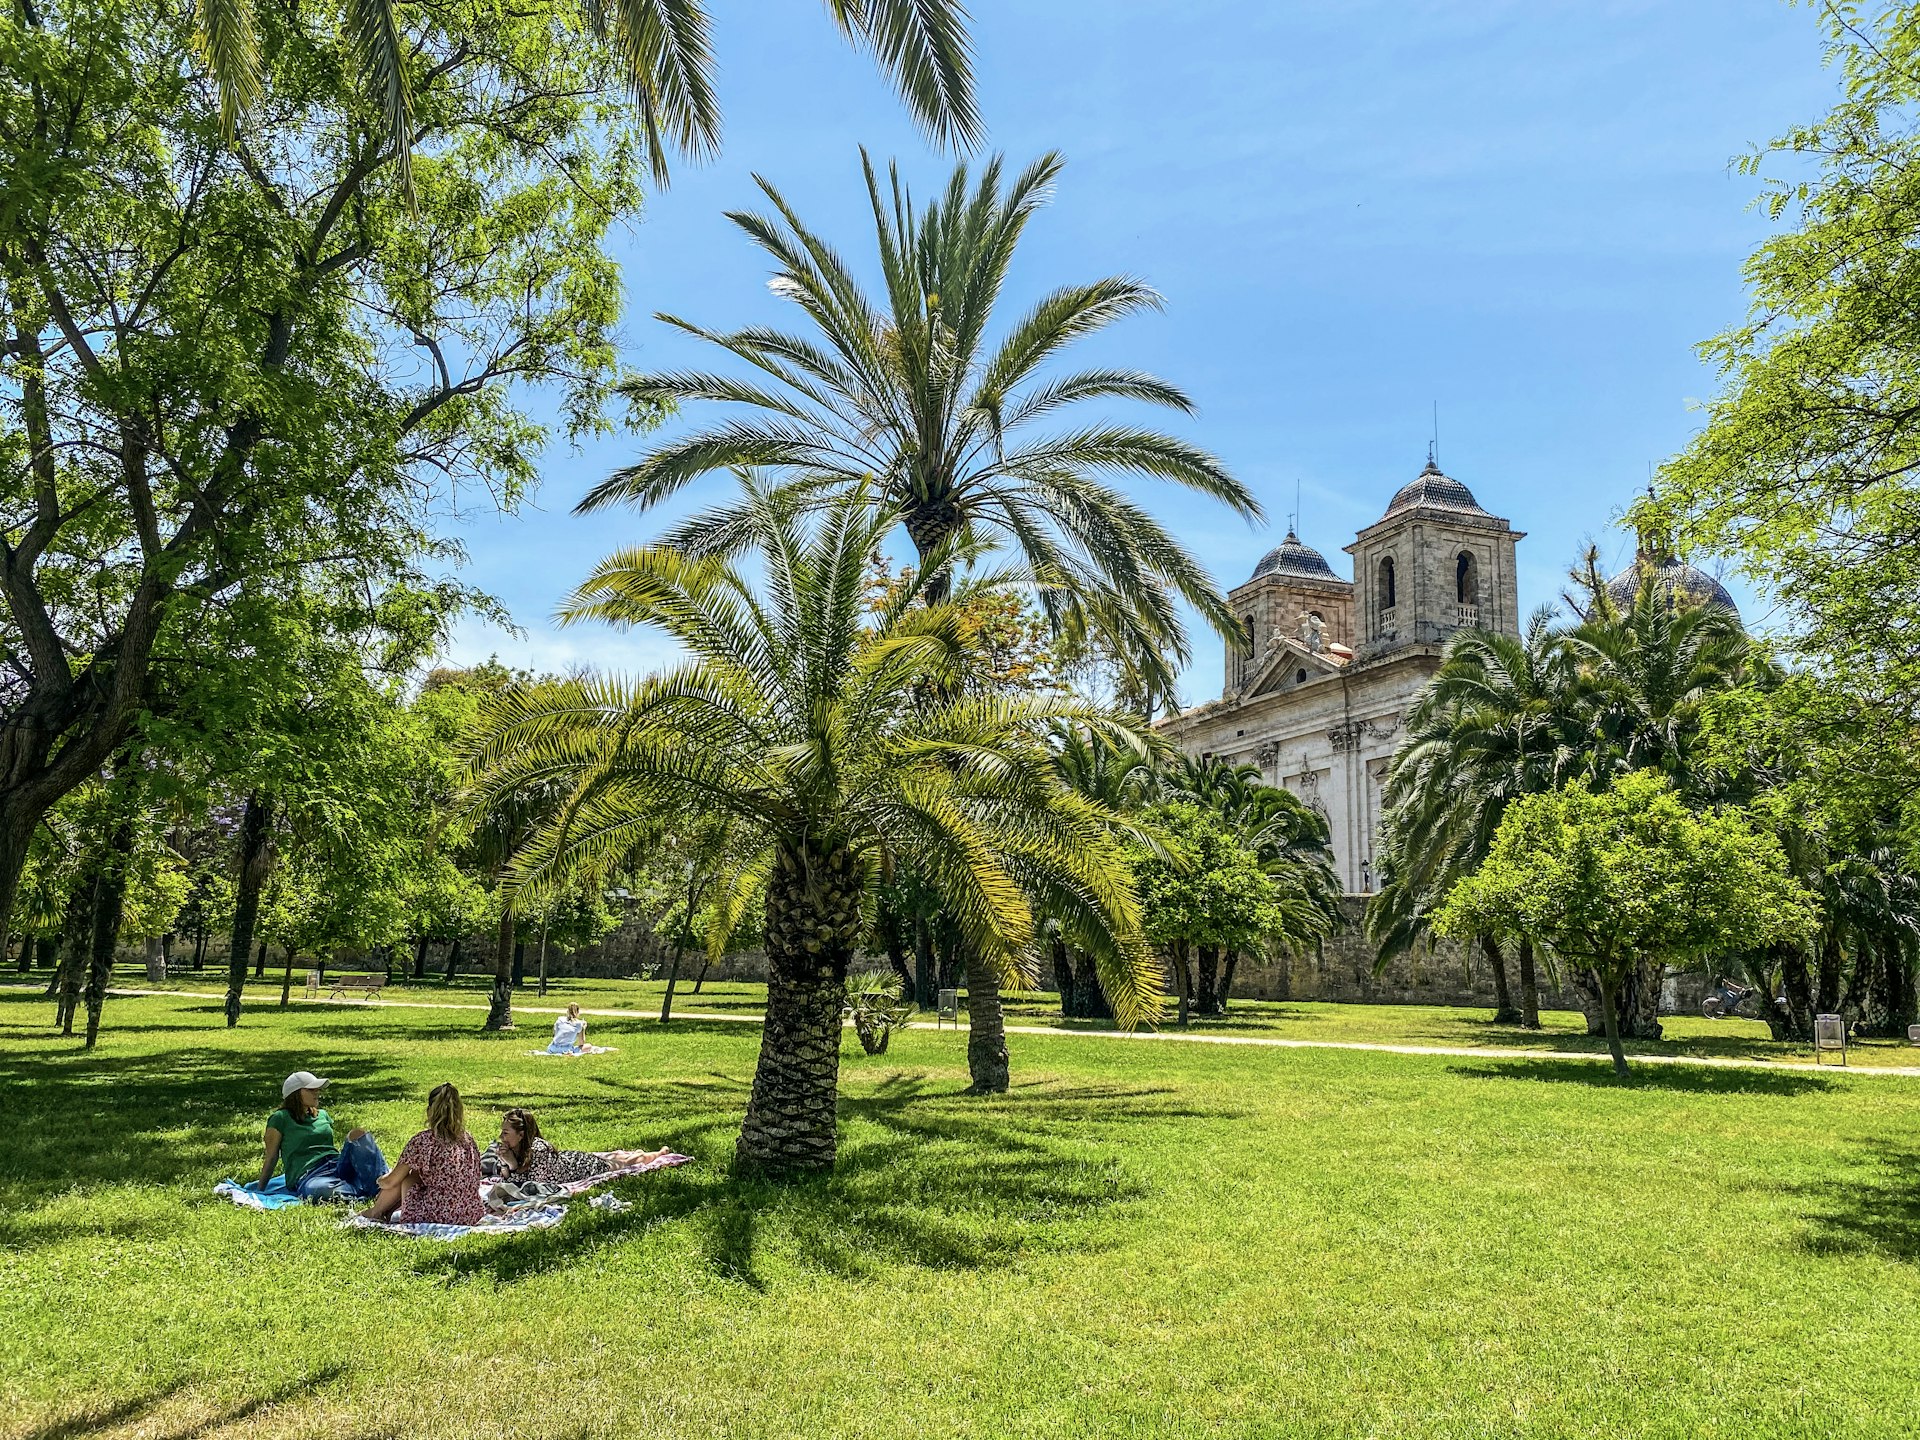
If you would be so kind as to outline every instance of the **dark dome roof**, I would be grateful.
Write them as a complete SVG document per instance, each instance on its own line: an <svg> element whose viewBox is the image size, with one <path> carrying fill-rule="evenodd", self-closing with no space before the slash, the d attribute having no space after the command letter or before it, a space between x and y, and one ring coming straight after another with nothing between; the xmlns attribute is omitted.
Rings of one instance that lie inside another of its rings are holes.
<svg viewBox="0 0 1920 1440"><path fill-rule="evenodd" d="M1250 579L1268 575L1319 580L1338 580L1325 558L1317 551L1301 542L1290 528L1281 545L1267 553L1256 566Z"/></svg>
<svg viewBox="0 0 1920 1440"><path fill-rule="evenodd" d="M1443 474L1431 456L1419 476L1395 493L1384 514L1390 515L1409 508L1425 507L1468 512L1483 515L1487 514L1464 484Z"/></svg>
<svg viewBox="0 0 1920 1440"><path fill-rule="evenodd" d="M1635 600L1644 568L1651 565L1655 589L1667 600L1679 599L1688 603L1720 606L1732 612L1738 619L1738 611L1732 596L1718 580L1701 570L1672 557L1655 563L1640 556L1635 564L1608 582L1606 591L1617 606L1630 607Z"/></svg>

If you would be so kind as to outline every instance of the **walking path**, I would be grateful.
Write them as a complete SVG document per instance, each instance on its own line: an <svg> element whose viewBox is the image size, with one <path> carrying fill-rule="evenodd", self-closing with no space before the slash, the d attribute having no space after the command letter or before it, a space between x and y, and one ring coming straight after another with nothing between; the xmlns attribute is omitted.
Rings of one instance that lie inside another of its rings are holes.
<svg viewBox="0 0 1920 1440"><path fill-rule="evenodd" d="M1008 1034L1133 1041L1149 1041L1294 1049L1324 1049L1459 1058L1586 1061L1610 1064L1608 1053L1512 1047L1426 1045L1242 1035L1214 1035L1162 1030L1120 1031L1007 1024ZM1680 1064L1719 1068L1834 1072L1838 1067L1801 1061L1667 1054L1631 1054L1632 1064ZM294 996L295 1003L354 1008L405 1008L483 1012L487 1006L443 1001L371 999L334 1001ZM116 987L108 993L118 996L162 996L223 1000L225 993ZM761 1015L675 1010L676 1019L762 1024ZM1920 1066L1848 1066L1845 1074L1920 1078ZM656 1019L655 1012L621 1008L583 1008L581 1014L595 1018ZM564 1007L520 1004L516 999L515 1011L525 1015L558 1015Z"/></svg>

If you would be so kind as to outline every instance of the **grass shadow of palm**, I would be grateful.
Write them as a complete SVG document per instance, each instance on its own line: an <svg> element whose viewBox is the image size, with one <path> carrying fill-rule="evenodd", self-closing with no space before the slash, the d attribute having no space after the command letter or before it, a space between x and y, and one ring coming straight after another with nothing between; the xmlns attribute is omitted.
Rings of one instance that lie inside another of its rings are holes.
<svg viewBox="0 0 1920 1440"><path fill-rule="evenodd" d="M1540 1060L1451 1065L1450 1072L1463 1078L1510 1080L1552 1084L1571 1084L1622 1092L1643 1091L1741 1095L1801 1096L1832 1090L1832 1082L1826 1078L1789 1071L1726 1066L1710 1066L1667 1063L1632 1065L1626 1077L1616 1076L1608 1063Z"/></svg>
<svg viewBox="0 0 1920 1440"><path fill-rule="evenodd" d="M1796 1187L1796 1191L1821 1207L1802 1216L1809 1229L1798 1239L1801 1249L1817 1255L1873 1255L1908 1263L1920 1262L1920 1149L1876 1143L1863 1148L1855 1163L1846 1168L1844 1181Z"/></svg>
<svg viewBox="0 0 1920 1440"><path fill-rule="evenodd" d="M1167 1087L1033 1084L1016 1096L982 1100L949 1083L898 1072L841 1101L842 1142L838 1167L830 1175L783 1182L737 1177L728 1170L745 1089L707 1082L666 1082L633 1088L635 1110L650 1115L657 1141L699 1158L700 1165L618 1184L638 1202L626 1213L576 1212L559 1228L490 1240L431 1262L451 1283L471 1277L507 1283L580 1261L602 1247L668 1225L686 1226L710 1274L757 1291L767 1288L771 1266L859 1279L892 1268L991 1270L1016 1265L1028 1254L1096 1250L1102 1243L1101 1218L1145 1197L1148 1186L1114 1151L1114 1128L1220 1115L1183 1105Z"/></svg>
<svg viewBox="0 0 1920 1440"><path fill-rule="evenodd" d="M182 1425L157 1428L139 1422L187 1387L182 1379L103 1409L88 1409L43 1425L22 1435L21 1440L74 1440L78 1437L101 1435L133 1425L143 1440L189 1440L245 1424L264 1410L275 1409L309 1396L346 1375L346 1366L331 1363L274 1388Z"/></svg>

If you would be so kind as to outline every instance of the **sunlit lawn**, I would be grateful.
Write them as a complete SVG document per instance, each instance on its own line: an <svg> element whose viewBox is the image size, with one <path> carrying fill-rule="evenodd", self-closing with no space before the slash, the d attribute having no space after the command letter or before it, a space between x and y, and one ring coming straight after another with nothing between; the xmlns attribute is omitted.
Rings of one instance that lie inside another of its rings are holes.
<svg viewBox="0 0 1920 1440"><path fill-rule="evenodd" d="M961 1436L1250 1435L1908 1436L1920 1398L1920 1327L1913 1322L1920 1243L1920 1080L1649 1066L1622 1088L1595 1064L1016 1036L1014 1093L988 1102L966 1096L962 1034L914 1028L878 1061L846 1046L843 1166L832 1180L783 1188L734 1184L725 1168L758 1041L757 1026L597 1020L615 1054L570 1062L526 1057L530 1035L481 1036L476 1016L412 1008L268 1007L227 1032L212 1001L116 998L98 1053L50 1037L39 997L13 989L0 996L0 1434L15 1436ZM339 1231L335 1212L243 1213L207 1195L216 1178L247 1172L280 1076L299 1066L338 1077L331 1108L398 1148L432 1083L451 1078L466 1091L477 1130L508 1103L531 1103L563 1144L674 1144L699 1164L625 1189L636 1208L615 1216L578 1206L560 1230L440 1245Z"/></svg>
<svg viewBox="0 0 1920 1440"><path fill-rule="evenodd" d="M1541 1031L1491 1023L1490 1011L1456 1007L1235 1000L1225 1016L1193 1020L1188 1032L1201 1035L1243 1035L1337 1042L1505 1048L1595 1054L1605 1051L1604 1039L1586 1036L1584 1017L1574 1011L1544 1011ZM1661 1042L1627 1042L1629 1053L1685 1055L1807 1063L1813 1058L1808 1045L1772 1041L1763 1022L1742 1019L1715 1021L1693 1013L1663 1017L1666 1034ZM525 1029L551 1028L549 1013L576 999L589 1008L628 1009L658 1015L665 980L554 979L544 1001L530 984L517 994ZM688 978L676 987L675 1014L758 1015L764 1007L763 985L709 980L696 995ZM491 979L462 973L451 987L438 978L389 986L385 998L441 1003L482 1004ZM1054 993L1009 994L1009 1024L1081 1030L1112 1028L1099 1022L1062 1022ZM1904 1040L1855 1041L1847 1059L1854 1065L1920 1066L1920 1050ZM222 990L225 979L212 971L182 971L169 984L186 990ZM249 994L277 1004L280 986L277 979L249 983ZM134 987L147 984L138 968L122 968L117 983ZM1160 1029L1175 1032L1175 1010L1169 1000Z"/></svg>

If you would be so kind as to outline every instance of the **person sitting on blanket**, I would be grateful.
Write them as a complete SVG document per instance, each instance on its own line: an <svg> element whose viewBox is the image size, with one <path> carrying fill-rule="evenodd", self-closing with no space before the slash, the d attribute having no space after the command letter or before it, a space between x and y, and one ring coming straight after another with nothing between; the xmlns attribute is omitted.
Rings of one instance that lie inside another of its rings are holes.
<svg viewBox="0 0 1920 1440"><path fill-rule="evenodd" d="M465 1127L463 1102L455 1086L444 1082L430 1092L427 1104L428 1128L412 1136L396 1164L381 1183L379 1196L364 1213L368 1219L416 1223L477 1225L486 1214L479 1192L482 1183L477 1146Z"/></svg>
<svg viewBox="0 0 1920 1440"><path fill-rule="evenodd" d="M666 1152L621 1151L593 1152L559 1149L543 1138L533 1112L519 1106L507 1110L502 1118L500 1135L481 1156L481 1168L487 1176L518 1181L570 1184L651 1161Z"/></svg>
<svg viewBox="0 0 1920 1440"><path fill-rule="evenodd" d="M373 1198L389 1168L373 1136L364 1127L350 1130L343 1145L336 1149L332 1117L318 1105L321 1092L331 1082L304 1070L288 1076L282 1083L282 1106L268 1117L263 1138L264 1156L257 1188L264 1190L278 1166L283 1172L288 1192L313 1203L352 1198Z"/></svg>
<svg viewBox="0 0 1920 1440"><path fill-rule="evenodd" d="M556 1018L553 1038L546 1053L557 1055L576 1055L583 1052L586 1023L580 1016L580 1005L576 1002L568 1004L564 1015Z"/></svg>

